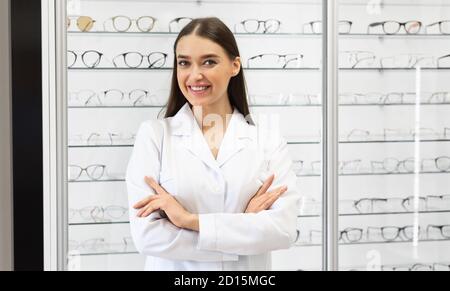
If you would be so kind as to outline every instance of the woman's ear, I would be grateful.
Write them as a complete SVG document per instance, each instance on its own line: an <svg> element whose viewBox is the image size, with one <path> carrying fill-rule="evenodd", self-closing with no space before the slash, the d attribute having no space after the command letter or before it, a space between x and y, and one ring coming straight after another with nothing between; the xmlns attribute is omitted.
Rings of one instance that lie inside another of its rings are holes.
<svg viewBox="0 0 450 291"><path fill-rule="evenodd" d="M233 62L232 65L233 66L232 75L233 77L237 76L240 72L241 68L241 61L240 57L236 57Z"/></svg>

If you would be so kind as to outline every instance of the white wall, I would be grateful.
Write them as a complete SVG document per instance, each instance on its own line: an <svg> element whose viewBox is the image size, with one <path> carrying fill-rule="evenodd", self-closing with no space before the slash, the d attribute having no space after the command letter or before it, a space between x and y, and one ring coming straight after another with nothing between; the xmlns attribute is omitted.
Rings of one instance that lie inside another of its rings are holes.
<svg viewBox="0 0 450 291"><path fill-rule="evenodd" d="M12 232L11 221L11 189L11 116L10 72L9 37L9 0L0 0L0 271L8 270L12 270L12 243L11 236Z"/></svg>

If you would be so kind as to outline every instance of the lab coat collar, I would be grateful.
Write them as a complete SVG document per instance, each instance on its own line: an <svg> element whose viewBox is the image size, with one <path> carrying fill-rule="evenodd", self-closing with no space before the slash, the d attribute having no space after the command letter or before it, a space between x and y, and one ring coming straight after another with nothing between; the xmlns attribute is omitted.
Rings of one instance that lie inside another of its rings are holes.
<svg viewBox="0 0 450 291"><path fill-rule="evenodd" d="M220 147L218 155L216 160L212 154L204 137L202 132L188 103L186 103L170 121L171 129L171 135L181 137L180 144L186 148L205 163L212 168L220 168L230 159L239 152L246 147L254 140L256 131L254 127L247 122L242 113L235 107Z"/></svg>

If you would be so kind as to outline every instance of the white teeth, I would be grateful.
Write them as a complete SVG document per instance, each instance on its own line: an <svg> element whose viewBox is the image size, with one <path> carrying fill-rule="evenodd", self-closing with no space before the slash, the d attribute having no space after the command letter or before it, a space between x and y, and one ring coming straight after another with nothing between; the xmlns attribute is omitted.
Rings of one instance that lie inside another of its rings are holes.
<svg viewBox="0 0 450 291"><path fill-rule="evenodd" d="M207 89L210 87L197 87L191 86L191 89L194 91L202 91Z"/></svg>

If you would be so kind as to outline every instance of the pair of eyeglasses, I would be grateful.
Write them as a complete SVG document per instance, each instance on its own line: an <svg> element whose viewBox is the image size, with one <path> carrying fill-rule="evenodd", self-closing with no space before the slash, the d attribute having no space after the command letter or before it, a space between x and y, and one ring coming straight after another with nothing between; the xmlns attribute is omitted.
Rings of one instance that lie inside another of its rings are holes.
<svg viewBox="0 0 450 291"><path fill-rule="evenodd" d="M380 59L380 64L381 68L415 68L419 67L432 68L436 67L437 65L436 59L432 56L425 55L409 54L404 54L400 55L392 56L388 57L384 57Z"/></svg>
<svg viewBox="0 0 450 291"><path fill-rule="evenodd" d="M119 145L132 144L135 139L135 134L115 133L99 133L93 132L95 133L83 134L79 134L73 135L69 138L69 142L71 146L76 146L85 145L90 146Z"/></svg>
<svg viewBox="0 0 450 291"><path fill-rule="evenodd" d="M406 33L409 34L418 34L421 30L422 26L422 22L418 21L409 21L405 22L391 21L385 21L381 22L376 22L369 24L367 33L368 31L369 35L373 29L379 27L383 29L384 34L390 35L399 33L401 28L403 27Z"/></svg>
<svg viewBox="0 0 450 291"><path fill-rule="evenodd" d="M340 105L368 105L372 104L377 105L405 104L415 104L417 101L417 94L413 92L394 92L386 93L373 92L365 94L359 93L343 93L339 94ZM430 104L443 104L450 103L450 92L421 92L420 101L421 103Z"/></svg>
<svg viewBox="0 0 450 291"><path fill-rule="evenodd" d="M419 211L427 210L427 197L418 197L410 196L406 198L389 198L391 199L383 198L364 198L353 202L354 208L360 213L365 213L386 212L388 208L393 208L398 209L394 206L400 206L404 211L409 212L415 211L415 203L417 198L419 203L418 205Z"/></svg>
<svg viewBox="0 0 450 291"><path fill-rule="evenodd" d="M280 93L270 93L266 94L253 94L249 95L249 100L251 105L283 105L287 104L287 98L284 94Z"/></svg>
<svg viewBox="0 0 450 291"><path fill-rule="evenodd" d="M131 134L124 135L126 134L110 133L105 134L95 133L91 133L87 139L86 141L88 145L112 145L120 143L131 142L133 142L135 138L134 134L129 135Z"/></svg>
<svg viewBox="0 0 450 291"><path fill-rule="evenodd" d="M403 271L407 272L418 271L434 271L438 270L434 268L436 268L438 264L431 265L423 264L419 264L419 263L408 267L398 266L381 266L381 270L384 271Z"/></svg>
<svg viewBox="0 0 450 291"><path fill-rule="evenodd" d="M251 57L247 60L248 68L280 68L284 69L289 68L300 68L302 64L303 56L302 54L262 54Z"/></svg>
<svg viewBox="0 0 450 291"><path fill-rule="evenodd" d="M68 98L69 106L87 106L85 107L94 106L139 106L152 105L157 106L162 105L166 102L168 94L168 90L163 89L150 92L150 91L142 89L135 89L127 92L117 89L111 89L98 93L88 89L75 92L69 92Z"/></svg>
<svg viewBox="0 0 450 291"><path fill-rule="evenodd" d="M427 198L427 206L428 210L446 210L450 209L450 195L428 195Z"/></svg>
<svg viewBox="0 0 450 291"><path fill-rule="evenodd" d="M125 100L130 102L135 106L143 102L144 99L149 97L150 96L150 92L146 90L140 89L136 89L129 92L124 92L120 90L116 89L111 89L102 92L103 96L103 100L105 101L105 104L114 105L116 105L123 104Z"/></svg>
<svg viewBox="0 0 450 291"><path fill-rule="evenodd" d="M416 97L416 93L404 92L396 92L384 93L373 92L364 94L360 93L343 93L339 95L339 100L341 105L381 105L400 104L404 104L407 102L411 102L415 103Z"/></svg>
<svg viewBox="0 0 450 291"><path fill-rule="evenodd" d="M361 241L363 237L363 229L357 228L347 228L340 232L339 240L342 241L341 240L348 243L355 243Z"/></svg>
<svg viewBox="0 0 450 291"><path fill-rule="evenodd" d="M355 243L361 241L363 237L364 230L359 228L347 228L339 232L339 241L342 241L346 243ZM322 231L320 230L310 230L309 235L309 243L318 243L320 240L322 235Z"/></svg>
<svg viewBox="0 0 450 291"><path fill-rule="evenodd" d="M115 220L122 219L128 212L127 208L120 206L112 205L106 207L96 206L92 206L86 207L79 209L69 209L69 219L71 220L75 219L78 214L83 220L90 221L103 221L106 219L110 219Z"/></svg>
<svg viewBox="0 0 450 291"><path fill-rule="evenodd" d="M96 253L103 252L124 252L131 251L134 246L133 240L131 236L127 236L122 238L122 242L112 243L108 243L105 238L100 237L91 239L81 242L74 240L69 240L69 250L71 253L76 252Z"/></svg>
<svg viewBox="0 0 450 291"><path fill-rule="evenodd" d="M69 50L68 53L68 66L69 68L73 68L79 59L81 59L84 66L88 68L94 68L98 67L101 61L104 56L104 54L100 52L94 50L90 50L79 53Z"/></svg>
<svg viewBox="0 0 450 291"><path fill-rule="evenodd" d="M373 135L370 131L362 129L354 129L350 131L346 138L346 141L363 141L376 140L378 137L385 141L394 140L405 139L405 138L414 140L418 138L422 140L446 139L450 137L450 128L444 128L442 133L438 133L438 132L431 128L422 128L411 130L408 132L397 129L388 129L383 129L383 134L379 137L377 135Z"/></svg>
<svg viewBox="0 0 450 291"><path fill-rule="evenodd" d="M132 28L133 22L140 32L149 32L153 29L157 19L151 16L142 16L136 19L133 19L127 16L122 15L118 15L111 18L107 20L103 23L104 29L106 31L110 31L111 26L114 31L119 32L127 32Z"/></svg>
<svg viewBox="0 0 450 291"><path fill-rule="evenodd" d="M450 20L445 20L437 22L428 25L426 26L427 34L429 29L433 29L434 27L438 27L441 34L450 34Z"/></svg>
<svg viewBox="0 0 450 291"><path fill-rule="evenodd" d="M68 101L69 105L74 106L94 106L101 105L102 103L97 93L91 90L80 90L82 91L73 92L69 92L68 97Z"/></svg>
<svg viewBox="0 0 450 291"><path fill-rule="evenodd" d="M376 57L374 53L369 51L340 51L339 54L339 67L342 68L353 68L351 69L357 68L372 67L375 61Z"/></svg>
<svg viewBox="0 0 450 291"><path fill-rule="evenodd" d="M450 68L450 54L442 56L437 59L437 67L440 68Z"/></svg>
<svg viewBox="0 0 450 291"><path fill-rule="evenodd" d="M399 160L395 158L387 158L382 161L371 161L372 173L377 173L381 172L384 173L389 173L402 172L411 173L415 171L415 166L416 162L414 158L410 158L403 160Z"/></svg>
<svg viewBox="0 0 450 291"><path fill-rule="evenodd" d="M174 19L169 22L169 32L179 32L187 25L191 22L192 22L193 18L187 17L179 17Z"/></svg>
<svg viewBox="0 0 450 291"><path fill-rule="evenodd" d="M434 159L424 159L422 162L422 166L425 167L430 163L439 171L442 172L446 172L450 170L450 157L445 156L441 156Z"/></svg>
<svg viewBox="0 0 450 291"><path fill-rule="evenodd" d="M91 31L93 27L96 22L97 21L88 16L70 17L70 15L67 19L66 23L67 25L67 29L69 29L71 25L73 20L76 20L77 28L82 32L87 32Z"/></svg>
<svg viewBox="0 0 450 291"><path fill-rule="evenodd" d="M247 19L235 25L235 32L239 32L241 27L242 27L245 32L248 33L275 33L279 31L281 24L280 20L274 19L261 20L255 19Z"/></svg>
<svg viewBox="0 0 450 291"><path fill-rule="evenodd" d="M138 104L142 99L148 97L149 93L148 91L141 89L136 89L126 93L120 90L116 89L112 89L101 92L101 99L99 94L91 90L82 90L77 92L73 92L69 93L69 104L74 105L90 106L111 105L118 105L126 103L130 103L124 101L130 101L134 105Z"/></svg>
<svg viewBox="0 0 450 291"><path fill-rule="evenodd" d="M344 161L340 161L338 166L340 175L341 174L343 174L359 172L361 163L362 163L362 160L358 159L354 160ZM320 173L322 165L322 161L315 161L311 162L311 168L314 174L315 173Z"/></svg>
<svg viewBox="0 0 450 291"><path fill-rule="evenodd" d="M95 181L100 179L105 175L106 167L105 165L98 164L96 165L89 165L88 167L84 168L80 166L76 165L69 165L69 181L75 181L79 180L83 173L84 172L85 172L88 178Z"/></svg>
<svg viewBox="0 0 450 291"><path fill-rule="evenodd" d="M433 233L438 233L442 238L446 239L450 239L450 225L428 225L427 230L427 235L429 239Z"/></svg>
<svg viewBox="0 0 450 291"><path fill-rule="evenodd" d="M450 103L450 92L435 92L431 94L427 102L431 104L443 104Z"/></svg>
<svg viewBox="0 0 450 291"><path fill-rule="evenodd" d="M303 26L303 30L304 34L307 30L306 28L309 28L309 32L310 31L314 34L321 34L323 30L323 25L322 21L310 21L312 22L305 23ZM349 34L351 31L353 23L352 21L342 20L338 22L339 28L339 33L342 34Z"/></svg>
<svg viewBox="0 0 450 291"><path fill-rule="evenodd" d="M104 238L94 238L81 242L79 242L75 240L69 240L68 245L69 243L69 251L72 252L76 251L83 252L92 252L107 251L111 251L111 249L110 245L106 242Z"/></svg>
<svg viewBox="0 0 450 291"><path fill-rule="evenodd" d="M416 233L420 235L421 229L420 227L410 226L401 227L391 226L386 226L384 227L368 227L367 234L368 240L376 240L381 233L382 240L389 242L399 239L403 241L410 241L414 239Z"/></svg>
<svg viewBox="0 0 450 291"><path fill-rule="evenodd" d="M299 93L291 93L287 94L279 93L270 93L268 94L250 94L249 96L250 104L253 105L319 105L321 101L320 96L315 94Z"/></svg>
<svg viewBox="0 0 450 291"><path fill-rule="evenodd" d="M142 54L138 52L127 52L117 56L113 59L113 63L114 67L119 68L125 66L129 68L139 68L143 63L146 59L148 63L148 68L161 68L165 65L168 55L168 54L161 52L153 52L147 55Z"/></svg>

